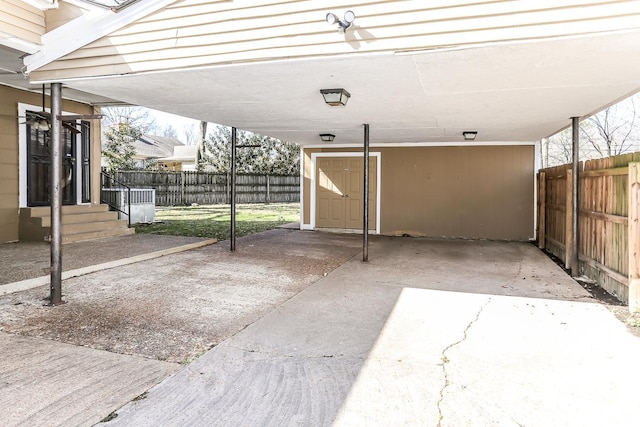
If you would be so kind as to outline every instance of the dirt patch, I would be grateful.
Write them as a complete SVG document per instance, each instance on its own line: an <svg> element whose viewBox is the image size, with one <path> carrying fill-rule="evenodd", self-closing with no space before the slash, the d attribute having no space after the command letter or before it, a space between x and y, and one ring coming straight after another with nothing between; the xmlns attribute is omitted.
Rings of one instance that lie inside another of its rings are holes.
<svg viewBox="0 0 640 427"><path fill-rule="evenodd" d="M63 298L67 303L57 307L45 306L48 288L44 287L0 297L0 330L11 333L46 338L77 345L174 362L187 362L245 327L359 253L361 244L357 236L342 235L326 236L313 233L288 230L273 230L237 240L237 253L229 253L227 242L67 280L63 282Z"/></svg>
<svg viewBox="0 0 640 427"><path fill-rule="evenodd" d="M601 287L594 283L587 281L573 279L578 283L586 290L590 293L591 297L605 306L626 326L628 331L636 337L640 338L640 313L630 313L627 305L626 305L617 298L609 293ZM564 267L564 262L557 257L543 250L546 255L556 263L566 274L570 276L570 271Z"/></svg>

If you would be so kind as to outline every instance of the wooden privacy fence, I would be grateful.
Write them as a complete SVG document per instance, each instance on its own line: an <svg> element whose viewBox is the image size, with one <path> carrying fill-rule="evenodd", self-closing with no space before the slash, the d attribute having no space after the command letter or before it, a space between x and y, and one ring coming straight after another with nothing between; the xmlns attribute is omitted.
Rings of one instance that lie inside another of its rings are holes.
<svg viewBox="0 0 640 427"><path fill-rule="evenodd" d="M578 248L580 272L595 281L606 290L629 304L631 311L640 310L640 214L638 205L640 201L640 152L579 163L578 218ZM566 268L570 268L572 211L571 198L572 169L570 164L540 170L538 174L538 246L563 260Z"/></svg>
<svg viewBox="0 0 640 427"><path fill-rule="evenodd" d="M132 171L118 171L113 174L115 179L134 188L151 188L155 189L156 206L169 206L199 204L229 204L231 191L230 184L230 175L202 172ZM236 203L258 203L299 202L300 188L300 176L261 175L253 174L237 174L236 179Z"/></svg>

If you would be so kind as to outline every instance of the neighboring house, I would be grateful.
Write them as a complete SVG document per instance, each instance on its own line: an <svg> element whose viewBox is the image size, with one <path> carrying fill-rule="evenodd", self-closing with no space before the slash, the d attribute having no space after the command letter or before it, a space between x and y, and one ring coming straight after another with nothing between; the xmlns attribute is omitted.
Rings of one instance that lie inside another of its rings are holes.
<svg viewBox="0 0 640 427"><path fill-rule="evenodd" d="M135 151L133 158L136 163L136 166L142 168L150 164L156 164L160 168L164 168L161 161L164 158L172 156L176 147L184 145L177 138L148 135L144 135L140 138L132 143L133 144Z"/></svg>
<svg viewBox="0 0 640 427"><path fill-rule="evenodd" d="M536 141L568 126L570 117L585 117L640 89L640 1L585 1L539 2L533 0L473 2L353 1L341 6L320 0L286 1L127 0L114 9L94 7L90 14L63 14L67 2L60 1L58 11L42 13L42 19L55 18L56 30L41 29L42 44L34 43L23 61L31 84L63 83L66 91L74 90L205 121L220 123L298 143L302 146L302 189L301 228L362 228L364 123L370 125L371 158L370 229L379 234L527 240L534 236ZM323 89L346 89L351 95L346 106L328 106L321 95ZM348 7L356 14L352 26L346 11ZM0 0L0 4L14 4L19 0Z"/></svg>
<svg viewBox="0 0 640 427"><path fill-rule="evenodd" d="M172 171L193 171L197 170L197 166L198 146L185 146L182 142L175 138L144 134L132 143L135 153L133 157L136 167L141 168L147 168ZM103 166L106 164L103 158Z"/></svg>
<svg viewBox="0 0 640 427"><path fill-rule="evenodd" d="M168 157L158 159L158 163L159 167L165 170L176 171L197 171L198 151L198 146L186 146L182 145L180 146L174 146L172 155Z"/></svg>

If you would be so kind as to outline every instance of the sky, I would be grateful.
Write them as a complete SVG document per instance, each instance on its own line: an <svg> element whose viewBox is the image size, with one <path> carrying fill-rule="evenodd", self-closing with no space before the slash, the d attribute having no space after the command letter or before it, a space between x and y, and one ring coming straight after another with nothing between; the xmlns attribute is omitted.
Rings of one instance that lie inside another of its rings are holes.
<svg viewBox="0 0 640 427"><path fill-rule="evenodd" d="M155 119L156 124L161 128L171 125L174 127L178 134L178 139L184 143L187 143L184 131L187 126L195 126L195 131L199 132L200 121L196 120L156 110L144 108L149 112L150 116ZM211 129L211 123L208 127L208 134Z"/></svg>

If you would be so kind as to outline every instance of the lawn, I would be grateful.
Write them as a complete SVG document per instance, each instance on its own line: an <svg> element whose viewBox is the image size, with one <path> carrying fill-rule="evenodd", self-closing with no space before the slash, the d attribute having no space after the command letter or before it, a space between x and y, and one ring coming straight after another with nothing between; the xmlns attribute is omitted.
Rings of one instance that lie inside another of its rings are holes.
<svg viewBox="0 0 640 427"><path fill-rule="evenodd" d="M200 206L156 207L154 224L136 224L136 233L150 233L155 234L213 238L220 240L229 239L230 231L230 205L204 205ZM272 229L283 224L299 221L299 203L273 203L269 204L236 204L236 233L238 237Z"/></svg>

